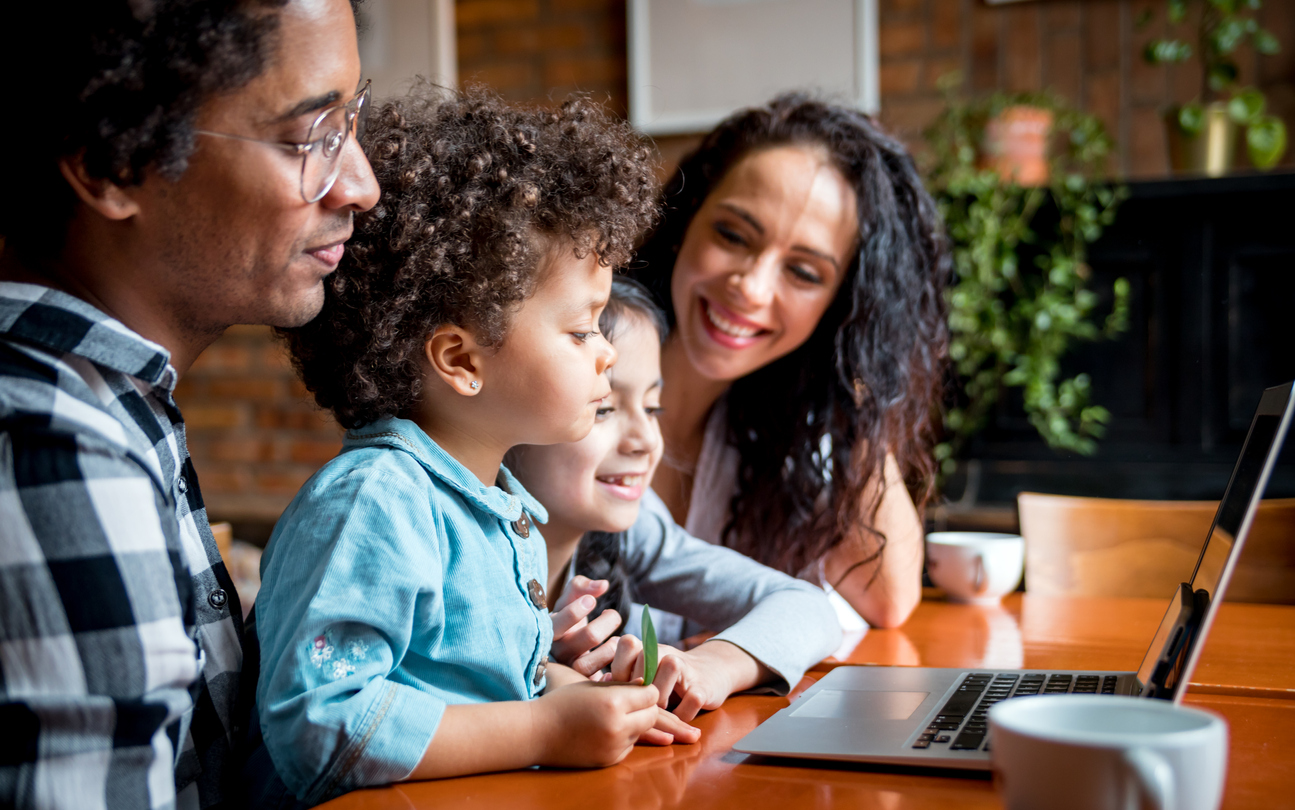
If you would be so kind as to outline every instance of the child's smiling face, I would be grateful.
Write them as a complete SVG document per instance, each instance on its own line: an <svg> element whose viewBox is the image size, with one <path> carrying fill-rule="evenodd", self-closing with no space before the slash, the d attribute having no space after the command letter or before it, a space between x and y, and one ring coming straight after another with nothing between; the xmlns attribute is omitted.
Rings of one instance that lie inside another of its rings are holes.
<svg viewBox="0 0 1295 810"><path fill-rule="evenodd" d="M499 434L508 438L507 444L547 444L583 439L593 425L600 401L609 394L607 371L616 362L616 351L598 331L598 319L609 297L613 269L601 266L593 253L580 260L568 249L555 252L533 295L527 299L513 319L503 343L489 360L489 372L477 401L477 407L489 412Z"/></svg>
<svg viewBox="0 0 1295 810"><path fill-rule="evenodd" d="M660 345L657 330L642 314L626 308L621 314L612 340L619 358L608 374L612 392L598 407L595 423L586 437L578 441L543 447L525 447L516 454L513 470L529 492L545 505L551 522L582 531L595 530L613 532L628 529L637 519L640 503L662 454L663 441L657 421L661 394Z"/></svg>

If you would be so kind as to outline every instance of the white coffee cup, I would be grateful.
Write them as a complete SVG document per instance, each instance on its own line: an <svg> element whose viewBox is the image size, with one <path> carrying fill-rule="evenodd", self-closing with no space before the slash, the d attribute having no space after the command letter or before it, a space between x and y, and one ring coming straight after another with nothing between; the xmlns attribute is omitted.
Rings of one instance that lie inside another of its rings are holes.
<svg viewBox="0 0 1295 810"><path fill-rule="evenodd" d="M950 601L978 604L996 604L1006 594L1014 590L1020 582L1024 565L1024 539L1018 535L982 532L937 532L926 535L926 568L933 582L945 591Z"/></svg>
<svg viewBox="0 0 1295 810"><path fill-rule="evenodd" d="M1227 760L1227 726L1221 718L1204 711L1159 700L1097 695L1054 695L1013 699L994 706L988 714L995 784L1008 810L1218 810L1221 801Z"/></svg>

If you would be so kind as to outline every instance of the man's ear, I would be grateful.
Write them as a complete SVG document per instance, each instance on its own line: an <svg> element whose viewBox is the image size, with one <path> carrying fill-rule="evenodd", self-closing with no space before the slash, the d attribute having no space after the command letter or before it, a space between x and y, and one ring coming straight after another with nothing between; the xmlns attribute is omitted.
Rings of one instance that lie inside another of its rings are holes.
<svg viewBox="0 0 1295 810"><path fill-rule="evenodd" d="M470 331L454 325L443 325L437 327L424 343L424 355L434 374L461 395L474 396L479 393L484 383L484 363L487 353Z"/></svg>
<svg viewBox="0 0 1295 810"><path fill-rule="evenodd" d="M60 158L59 163L60 172L78 197L83 203L109 220L125 220L140 212L137 202L119 186L107 179L93 177L87 172L81 155Z"/></svg>

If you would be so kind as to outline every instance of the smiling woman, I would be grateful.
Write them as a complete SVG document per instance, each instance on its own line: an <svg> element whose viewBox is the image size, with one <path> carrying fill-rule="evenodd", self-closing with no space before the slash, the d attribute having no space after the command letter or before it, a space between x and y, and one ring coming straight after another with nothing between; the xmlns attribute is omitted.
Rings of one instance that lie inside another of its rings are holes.
<svg viewBox="0 0 1295 810"><path fill-rule="evenodd" d="M732 547L780 570L812 579L839 592L842 623L901 624L920 598L921 526L916 507L929 497L935 465L931 454L947 343L942 294L950 266L939 218L904 148L863 114L792 93L724 120L681 165L666 192L664 221L642 249L636 277L652 289L676 326L662 356L665 457L652 485L691 534Z"/></svg>

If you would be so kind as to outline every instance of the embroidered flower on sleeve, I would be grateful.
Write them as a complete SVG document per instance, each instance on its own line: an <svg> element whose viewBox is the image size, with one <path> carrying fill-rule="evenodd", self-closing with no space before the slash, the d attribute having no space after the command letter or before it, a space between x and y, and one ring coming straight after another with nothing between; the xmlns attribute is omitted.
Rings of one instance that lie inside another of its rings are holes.
<svg viewBox="0 0 1295 810"><path fill-rule="evenodd" d="M310 655L311 664L332 680L338 680L356 671L358 664L366 659L370 644L361 639L354 639L342 644L340 653L328 632L314 638L311 644Z"/></svg>

